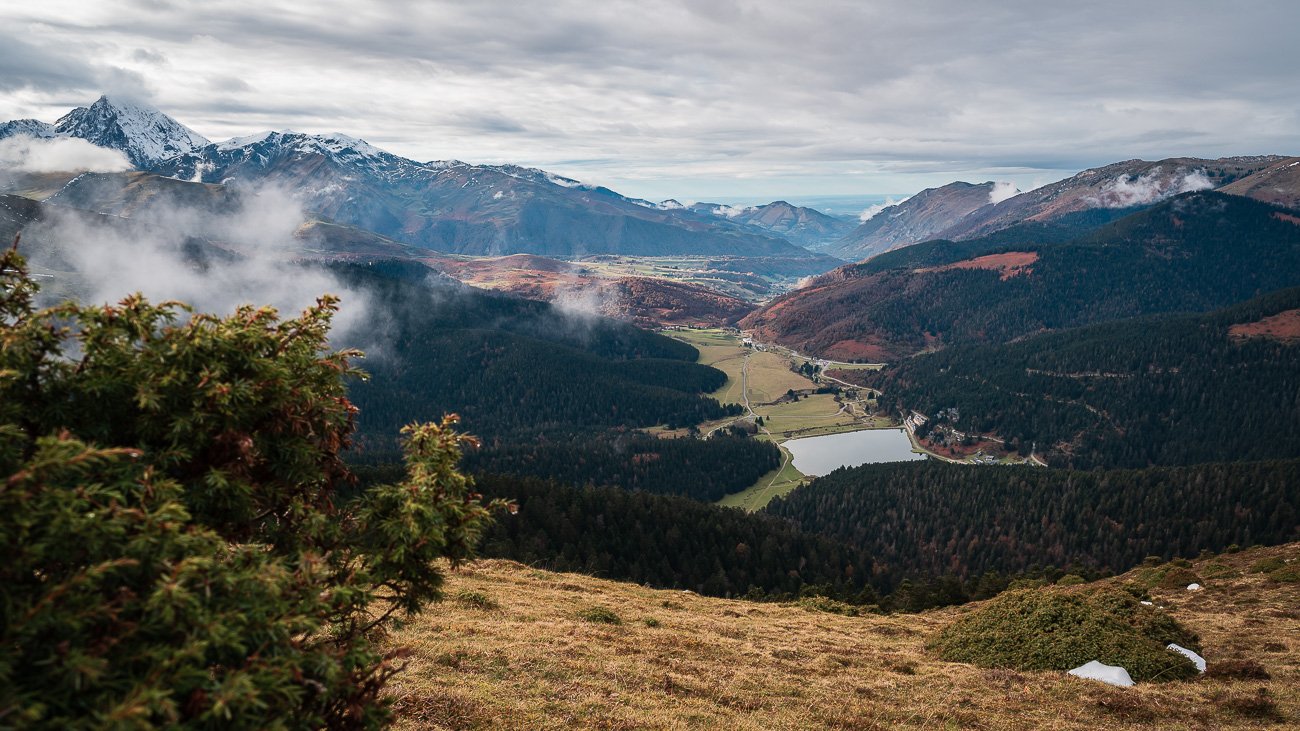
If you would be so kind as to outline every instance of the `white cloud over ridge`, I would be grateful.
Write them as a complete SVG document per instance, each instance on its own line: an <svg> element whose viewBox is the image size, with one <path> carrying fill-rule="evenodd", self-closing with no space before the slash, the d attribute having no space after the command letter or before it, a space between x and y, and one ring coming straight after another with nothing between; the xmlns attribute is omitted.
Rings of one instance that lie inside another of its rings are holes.
<svg viewBox="0 0 1300 731"><path fill-rule="evenodd" d="M1092 199L1097 204L1110 208L1126 208L1136 206L1153 204L1173 196L1184 193L1212 189L1215 185L1206 174L1204 170L1195 170L1181 174L1165 175L1158 167L1140 176L1123 175L1106 185L1099 197Z"/></svg>
<svg viewBox="0 0 1300 731"><path fill-rule="evenodd" d="M887 197L884 202L870 206L862 211L858 217L859 223L864 223L870 220L887 208L895 206L904 201L896 200L892 197Z"/></svg>
<svg viewBox="0 0 1300 731"><path fill-rule="evenodd" d="M37 138L24 135L17 135L0 141L0 172L20 173L75 172L119 172L131 169L132 165L121 152L96 146L84 140L75 138Z"/></svg>
<svg viewBox="0 0 1300 731"><path fill-rule="evenodd" d="M1001 181L994 183L989 194L991 204L995 205L1017 195L1021 192L1014 183Z"/></svg>

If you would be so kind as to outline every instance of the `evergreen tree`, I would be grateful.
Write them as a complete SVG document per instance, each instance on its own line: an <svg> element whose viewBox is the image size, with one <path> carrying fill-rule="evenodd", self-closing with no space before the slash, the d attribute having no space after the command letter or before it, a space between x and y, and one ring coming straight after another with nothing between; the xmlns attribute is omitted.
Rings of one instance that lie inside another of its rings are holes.
<svg viewBox="0 0 1300 731"><path fill-rule="evenodd" d="M345 378L359 375L348 363L354 352L330 352L325 345L335 301L327 297L296 319L281 321L273 310L244 307L225 319L193 312L178 303L154 305L135 295L111 306L64 305L38 311L33 304L36 288L15 248L0 255L0 554L0 718L7 728L377 728L392 718L380 690L400 666L400 653L385 653L370 638L398 613L415 613L438 596L441 579L434 559L466 560L487 521L487 511L456 467L465 438L453 431L454 418L406 429L407 477L399 484L375 485L344 501L351 478L339 455L349 444L355 410L345 396Z"/></svg>

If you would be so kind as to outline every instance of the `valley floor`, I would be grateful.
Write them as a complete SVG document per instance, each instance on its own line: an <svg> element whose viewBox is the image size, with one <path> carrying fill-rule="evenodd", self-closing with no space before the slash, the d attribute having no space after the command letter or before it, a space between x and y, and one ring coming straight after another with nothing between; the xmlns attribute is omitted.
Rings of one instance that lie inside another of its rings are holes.
<svg viewBox="0 0 1300 731"><path fill-rule="evenodd" d="M700 353L697 362L720 369L729 377L724 385L709 395L723 403L744 405L746 414L700 425L704 434L759 416L765 421L757 436L780 445L792 439L900 426L888 417L873 414L873 390L823 374L818 377L825 382L853 390L859 395L850 400L828 393L814 393L822 384L792 370L790 364L816 360L778 345L759 343L747 348L736 331L717 328L679 328L664 333L695 346ZM761 509L773 499L787 494L804 483L808 477L794 467L789 451L782 448L783 466L761 478L747 489L725 496L718 504L752 511ZM915 452L946 461L973 464L1014 464L1026 461L1016 457L990 457L979 451L971 454L941 454L914 437L911 424L904 425ZM828 367L839 370L879 369L883 365L825 362ZM671 434L662 430L649 430L662 436L683 436L685 429ZM801 394L795 401L785 395L791 391Z"/></svg>
<svg viewBox="0 0 1300 731"><path fill-rule="evenodd" d="M482 561L449 577L446 600L396 633L391 644L410 648L409 668L390 685L405 729L884 729L888 728L1061 729L1240 729L1296 727L1300 720L1300 584L1277 582L1248 570L1257 560L1274 555L1300 561L1300 543L1200 560L1191 569L1204 579L1205 590L1153 589L1152 598L1201 636L1209 666L1230 659L1254 659L1272 676L1269 680L1210 678L1121 689L1052 672L1018 672L938 661L924 649L927 639L969 607L909 615L850 617L813 611L798 605L722 600L575 575L551 573L504 561ZM592 610L608 610L621 624L594 623ZM1125 577L1141 579L1141 569Z"/></svg>

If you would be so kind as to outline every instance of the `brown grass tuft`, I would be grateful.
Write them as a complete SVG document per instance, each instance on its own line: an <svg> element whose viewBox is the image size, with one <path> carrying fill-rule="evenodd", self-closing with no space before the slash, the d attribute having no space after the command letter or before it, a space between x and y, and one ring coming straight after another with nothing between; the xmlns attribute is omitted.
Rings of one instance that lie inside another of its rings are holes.
<svg viewBox="0 0 1300 731"><path fill-rule="evenodd" d="M1268 680L1272 677L1261 664L1252 660L1241 660L1226 660L1207 664L1206 670L1204 674L1205 678L1216 678L1250 680Z"/></svg>

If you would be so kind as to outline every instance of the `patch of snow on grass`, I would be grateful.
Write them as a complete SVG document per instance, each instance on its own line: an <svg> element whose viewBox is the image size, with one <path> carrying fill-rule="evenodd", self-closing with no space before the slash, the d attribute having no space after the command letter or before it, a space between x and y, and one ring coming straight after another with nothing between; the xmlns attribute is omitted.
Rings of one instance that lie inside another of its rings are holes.
<svg viewBox="0 0 1300 731"><path fill-rule="evenodd" d="M1121 687L1131 687L1136 685L1127 671L1123 667L1106 665L1095 660L1071 670L1067 674L1077 677L1094 680Z"/></svg>
<svg viewBox="0 0 1300 731"><path fill-rule="evenodd" d="M1193 662L1197 668L1198 672L1204 673L1206 669L1206 662L1204 658L1195 652L1174 643L1167 644L1167 649L1177 652L1185 656Z"/></svg>

